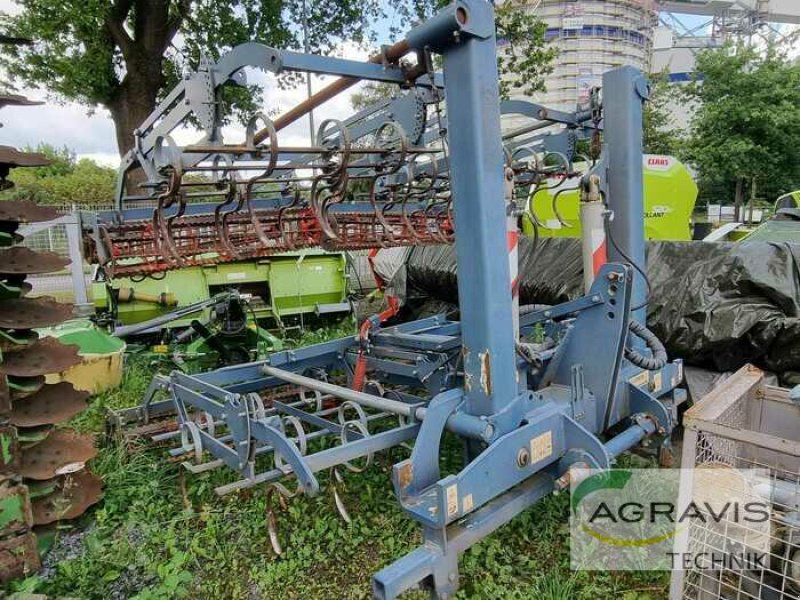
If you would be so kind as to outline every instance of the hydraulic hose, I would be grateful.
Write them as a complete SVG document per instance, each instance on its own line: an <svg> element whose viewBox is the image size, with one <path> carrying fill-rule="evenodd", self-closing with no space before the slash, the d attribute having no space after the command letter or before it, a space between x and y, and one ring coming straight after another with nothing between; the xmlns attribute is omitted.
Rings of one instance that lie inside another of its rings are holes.
<svg viewBox="0 0 800 600"><path fill-rule="evenodd" d="M638 322L632 320L629 325L629 329L632 334L643 340L652 353L652 357L646 356L636 350L626 346L624 353L626 359L635 365L646 370L658 370L662 368L666 365L668 358L666 350L664 346L657 336L644 325Z"/></svg>

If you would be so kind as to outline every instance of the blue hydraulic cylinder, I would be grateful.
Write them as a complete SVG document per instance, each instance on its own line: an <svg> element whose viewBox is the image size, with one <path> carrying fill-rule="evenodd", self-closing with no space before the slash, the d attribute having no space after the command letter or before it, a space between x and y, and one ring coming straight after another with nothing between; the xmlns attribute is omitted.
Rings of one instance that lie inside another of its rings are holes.
<svg viewBox="0 0 800 600"><path fill-rule="evenodd" d="M442 14L456 17L439 16L442 21L456 24L456 29L442 33L442 24L435 19L426 26L435 39L425 41L427 46L443 49L448 129L448 145L455 219L459 301L462 329L465 381L466 411L474 415L491 415L501 410L517 397L517 391L511 285L507 241L503 154L500 123L500 105L493 8L486 0L463 0L450 6ZM416 47L428 31L411 32L407 39Z"/></svg>
<svg viewBox="0 0 800 600"><path fill-rule="evenodd" d="M646 271L644 227L643 177L642 157L643 153L643 104L648 94L648 83L642 72L632 67L627 66L607 72L603 77L603 99L604 131L607 172L607 203L613 214L613 220L610 224L610 232L613 242L608 245L609 261L633 264ZM633 319L642 323L646 323L646 284L641 274L637 271L634 276L632 306L638 309L631 314Z"/></svg>

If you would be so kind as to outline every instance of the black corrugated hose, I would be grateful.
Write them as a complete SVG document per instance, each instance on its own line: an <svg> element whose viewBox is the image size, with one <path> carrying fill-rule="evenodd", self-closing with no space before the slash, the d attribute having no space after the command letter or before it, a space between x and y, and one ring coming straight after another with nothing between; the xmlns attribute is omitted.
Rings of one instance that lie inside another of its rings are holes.
<svg viewBox="0 0 800 600"><path fill-rule="evenodd" d="M657 336L644 325L636 321L630 320L629 327L630 332L644 341L653 354L652 357L645 356L633 348L626 347L624 352L625 358L635 365L646 370L658 370L662 368L666 365L668 358L666 350L664 346Z"/></svg>

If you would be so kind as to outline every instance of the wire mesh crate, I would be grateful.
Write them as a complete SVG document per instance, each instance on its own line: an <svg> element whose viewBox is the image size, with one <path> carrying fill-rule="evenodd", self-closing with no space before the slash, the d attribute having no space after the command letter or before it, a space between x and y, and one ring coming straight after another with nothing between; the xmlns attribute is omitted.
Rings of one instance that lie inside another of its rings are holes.
<svg viewBox="0 0 800 600"><path fill-rule="evenodd" d="M765 385L763 372L748 364L714 389L685 413L681 465L687 477L682 475L679 510L692 499L691 481L701 469L712 467L730 472L729 482L737 481L738 491L746 502L757 500L768 508L769 519L757 527L728 524L711 526L695 520L677 533L675 546L676 556L693 556L730 555L735 549L741 557L748 548L759 547L763 561L732 560L725 564L690 563L673 571L670 592L670 600L786 600L800 598L800 406L792 402L787 389ZM742 469L757 470L748 483L741 483L734 474ZM725 496L724 482L719 485L719 497Z"/></svg>

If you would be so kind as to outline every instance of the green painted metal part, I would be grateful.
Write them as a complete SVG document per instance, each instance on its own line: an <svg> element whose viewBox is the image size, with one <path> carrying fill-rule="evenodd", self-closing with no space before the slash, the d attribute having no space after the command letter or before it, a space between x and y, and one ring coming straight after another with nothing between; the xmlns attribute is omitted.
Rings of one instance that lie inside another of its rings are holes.
<svg viewBox="0 0 800 600"><path fill-rule="evenodd" d="M697 197L698 189L687 168L679 161L670 156L644 155L644 166L645 237L649 240L691 240L690 221ZM545 226L538 229L541 237L580 237L581 230L579 218L579 194L578 189L561 193L557 201L558 212L568 226L561 225L553 209L553 195L562 189L577 188L579 183L576 178L557 185L559 181L547 181L547 187L556 186L551 190L542 190L535 195L529 207ZM534 229L528 216L523 218L523 232L532 237Z"/></svg>
<svg viewBox="0 0 800 600"><path fill-rule="evenodd" d="M344 303L347 298L347 276L344 254L331 254L318 250L307 250L300 252L273 256L266 259L199 267L191 267L170 271L156 278L148 277L142 280L126 278L114 279L110 284L114 289L131 288L140 293L156 295L166 292L175 294L179 307L204 300L219 292L234 288L253 297L251 305L258 319L272 318L278 321L287 316L314 313L319 305ZM117 308L117 320L123 324L134 324L165 314L176 307L164 307L148 302L135 301L130 303L120 303ZM112 302L106 282L94 282L93 289L95 308L99 311L108 310ZM171 328L187 328L192 320L203 316L198 313L170 323Z"/></svg>
<svg viewBox="0 0 800 600"><path fill-rule="evenodd" d="M93 323L86 319L74 319L49 328L38 330L41 335L55 337L64 344L78 346L80 354L110 354L121 350L126 346L124 341L111 335L100 329Z"/></svg>
<svg viewBox="0 0 800 600"><path fill-rule="evenodd" d="M227 340L223 337L219 337L224 344L232 342L255 354L249 358L253 360L262 360L272 353L283 349L284 345L281 339L250 321L247 325L244 335L237 339ZM185 345L181 352L183 359L183 370L190 373L199 373L219 366L220 356L208 343L205 339L198 338Z"/></svg>
<svg viewBox="0 0 800 600"><path fill-rule="evenodd" d="M10 531L16 531L32 525L33 523L31 512L31 507L29 494L27 486L22 485L12 485L0 490L0 533L6 533Z"/></svg>
<svg viewBox="0 0 800 600"><path fill-rule="evenodd" d="M13 426L5 424L0 426L0 473L6 473L13 470L17 467L20 457L20 450L17 429Z"/></svg>

